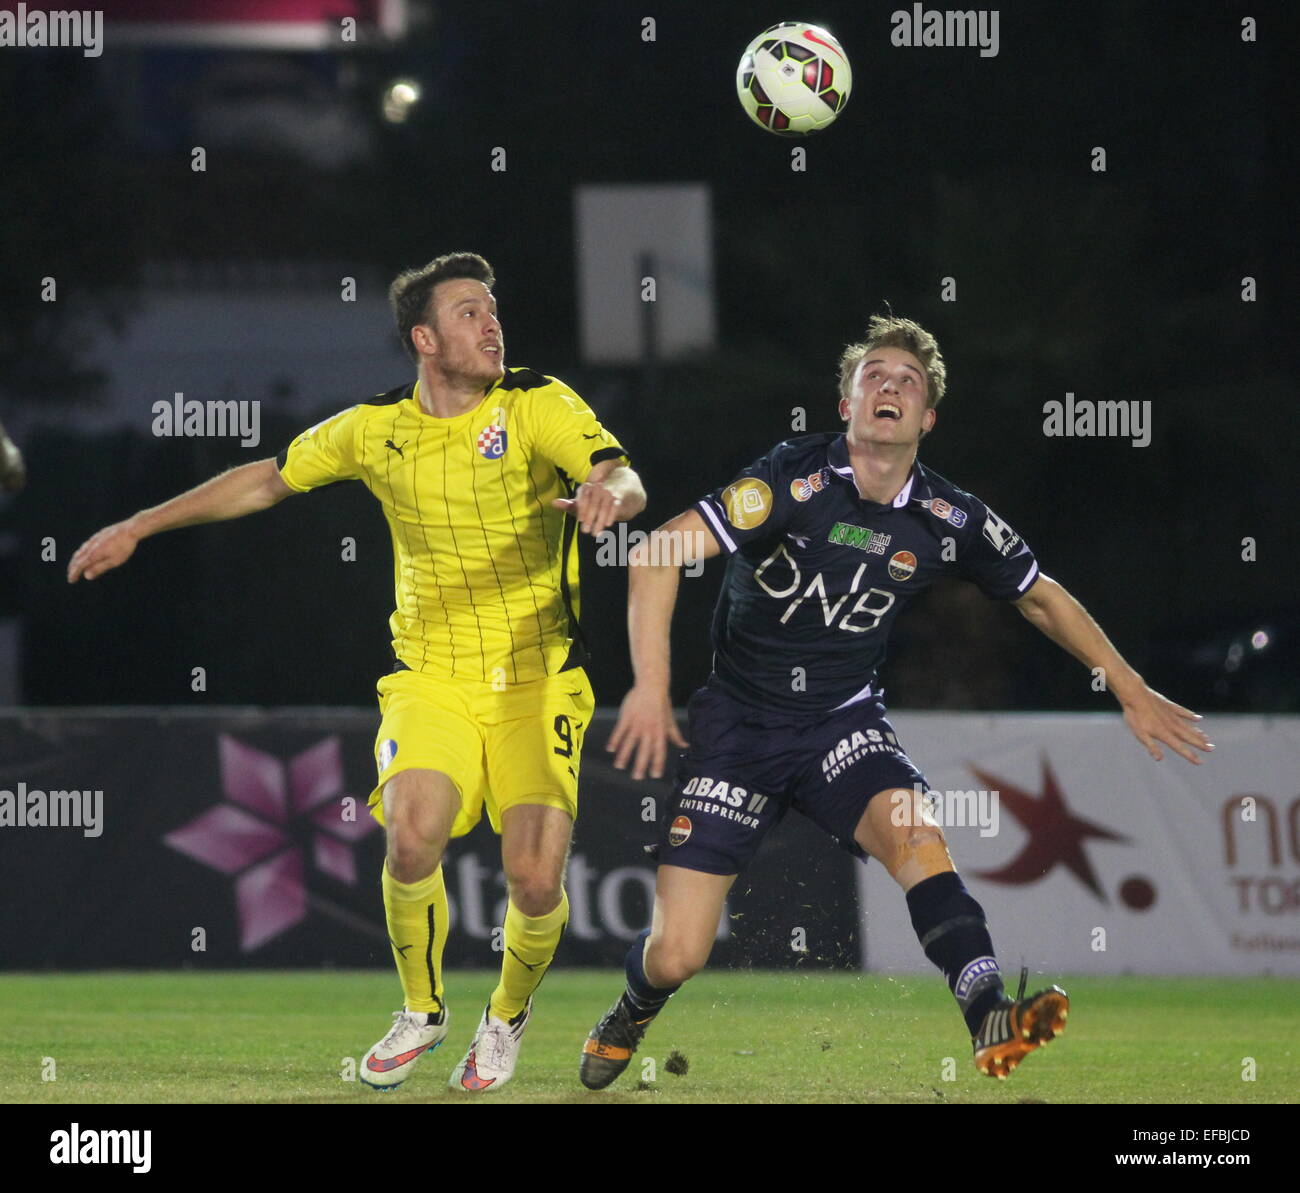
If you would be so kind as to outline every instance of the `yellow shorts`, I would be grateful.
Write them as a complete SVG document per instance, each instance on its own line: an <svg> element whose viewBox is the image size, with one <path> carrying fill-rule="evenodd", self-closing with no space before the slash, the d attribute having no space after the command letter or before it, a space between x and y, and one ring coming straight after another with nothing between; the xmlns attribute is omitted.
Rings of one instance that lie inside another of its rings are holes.
<svg viewBox="0 0 1300 1193"><path fill-rule="evenodd" d="M379 780L369 799L370 813L383 824L382 791L384 784L402 771L415 768L438 770L448 775L459 790L462 805L451 830L454 837L466 834L479 822L485 802L493 830L500 834L502 811L516 805L531 804L561 808L575 818L582 741L594 708L594 695L584 669L573 668L554 675L496 691L490 683L439 678L406 669L384 676L377 685L381 718L375 749Z"/></svg>

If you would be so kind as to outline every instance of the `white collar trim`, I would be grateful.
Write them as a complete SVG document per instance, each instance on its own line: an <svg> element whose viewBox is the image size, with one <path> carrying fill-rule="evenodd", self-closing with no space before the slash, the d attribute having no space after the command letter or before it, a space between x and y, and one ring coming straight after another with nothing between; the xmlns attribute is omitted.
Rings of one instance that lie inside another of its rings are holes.
<svg viewBox="0 0 1300 1193"><path fill-rule="evenodd" d="M901 508L907 505L910 500L916 476L915 465L904 486L890 504L895 508ZM842 477L852 480L860 499L866 500L857 485L855 476L851 467L838 467L830 464L831 470Z"/></svg>

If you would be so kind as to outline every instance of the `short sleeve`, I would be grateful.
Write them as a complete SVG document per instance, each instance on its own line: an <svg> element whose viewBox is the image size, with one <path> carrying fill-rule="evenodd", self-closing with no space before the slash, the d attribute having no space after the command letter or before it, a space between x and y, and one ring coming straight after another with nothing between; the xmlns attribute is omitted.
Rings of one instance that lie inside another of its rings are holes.
<svg viewBox="0 0 1300 1193"><path fill-rule="evenodd" d="M777 477L778 467L772 452L743 469L732 481L698 501L695 505L725 554L732 554L749 541L766 539L784 534L788 508L779 498L787 486L780 485Z"/></svg>
<svg viewBox="0 0 1300 1193"><path fill-rule="evenodd" d="M360 474L357 464L355 446L357 423L360 406L354 406L311 427L295 438L277 458L281 477L289 487L300 493L329 483L357 478Z"/></svg>
<svg viewBox="0 0 1300 1193"><path fill-rule="evenodd" d="M524 409L527 436L534 450L578 484L585 482L592 468L603 461L612 459L628 461L627 453L610 432L604 428L588 405L560 383L553 380L552 384L530 391Z"/></svg>
<svg viewBox="0 0 1300 1193"><path fill-rule="evenodd" d="M983 503L972 499L965 540L957 551L956 568L959 575L974 582L991 599L1014 600L1024 595L1039 574L1038 564L1031 550L1018 533Z"/></svg>

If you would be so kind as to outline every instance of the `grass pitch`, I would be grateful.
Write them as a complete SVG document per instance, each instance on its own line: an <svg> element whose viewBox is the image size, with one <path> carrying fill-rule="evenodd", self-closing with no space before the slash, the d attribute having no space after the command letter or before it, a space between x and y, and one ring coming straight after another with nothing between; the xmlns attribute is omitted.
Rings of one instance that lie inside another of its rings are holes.
<svg viewBox="0 0 1300 1193"><path fill-rule="evenodd" d="M449 1092L444 1083L467 1045L496 975L484 972L449 973L450 1036L397 1092L379 1095L353 1080L356 1059L385 1032L401 996L392 974L362 971L0 975L0 1101L7 1103L357 1103L385 1105L409 1102L633 1103L889 1102L931 1104L1047 1102L1260 1104L1295 1101L1300 1090L1300 981L1279 978L1229 979L1064 977L1073 1007L1066 1035L1032 1055L1007 1082L995 1082L974 1070L969 1041L948 989L936 975L893 978L877 975L705 971L672 1000L626 1073L606 1092L590 1094L576 1080L582 1039L622 988L620 972L571 970L551 972L542 987L515 1081L497 1093L473 1096ZM1254 1080L1242 1080L1247 1058L1254 1058Z"/></svg>

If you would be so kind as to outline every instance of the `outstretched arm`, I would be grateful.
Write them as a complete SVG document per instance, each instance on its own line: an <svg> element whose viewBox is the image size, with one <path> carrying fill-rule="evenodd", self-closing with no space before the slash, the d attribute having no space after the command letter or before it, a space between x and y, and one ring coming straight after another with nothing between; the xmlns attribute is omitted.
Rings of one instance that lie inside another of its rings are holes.
<svg viewBox="0 0 1300 1193"><path fill-rule="evenodd" d="M578 520L581 530L596 537L617 521L629 521L645 509L646 495L638 474L630 467L615 460L605 460L593 467L587 479L576 491L575 497L555 499L552 504Z"/></svg>
<svg viewBox="0 0 1300 1193"><path fill-rule="evenodd" d="M719 555L719 546L698 513L691 509L654 531L647 540L632 551L628 561L628 630L635 682L622 704L619 717L606 748L615 754L614 767L624 769L632 759L632 779L662 776L669 743L683 748L687 743L676 726L670 695L670 626L683 564Z"/></svg>
<svg viewBox="0 0 1300 1193"><path fill-rule="evenodd" d="M268 508L294 492L282 479L275 459L266 459L232 469L160 505L139 512L126 520L101 529L80 546L69 562L68 581L73 584L80 578L93 579L130 558L140 540L163 531L207 522L231 519Z"/></svg>
<svg viewBox="0 0 1300 1193"><path fill-rule="evenodd" d="M1120 703L1126 724L1155 760L1164 758L1158 742L1164 744L1195 765L1202 761L1193 749L1207 752L1215 748L1195 724L1201 717L1149 688L1138 673L1121 656L1092 617L1063 586L1041 573L1025 595L1014 603L1029 622L1091 669L1101 668L1107 687Z"/></svg>

